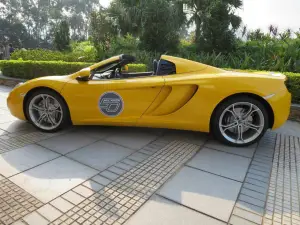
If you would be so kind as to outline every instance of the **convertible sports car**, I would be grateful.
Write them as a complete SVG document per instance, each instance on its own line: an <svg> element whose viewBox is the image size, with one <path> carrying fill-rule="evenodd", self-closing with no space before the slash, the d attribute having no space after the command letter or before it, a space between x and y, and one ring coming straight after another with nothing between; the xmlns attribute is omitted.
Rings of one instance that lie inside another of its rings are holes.
<svg viewBox="0 0 300 225"><path fill-rule="evenodd" d="M236 72L231 72L196 62L166 55L162 55L159 61L154 60L152 72L129 73L125 68L136 59L130 55L121 55L107 59L73 74L65 76L54 76L37 78L18 85L12 90L7 100L8 106L12 114L20 119L29 121L38 129L48 132L54 132L70 124L83 125L139 126L188 130L210 132L218 139L227 144L235 146L246 146L258 141L269 128L274 129L279 127L288 119L291 97L285 85L286 77L280 74L251 74Z"/></svg>

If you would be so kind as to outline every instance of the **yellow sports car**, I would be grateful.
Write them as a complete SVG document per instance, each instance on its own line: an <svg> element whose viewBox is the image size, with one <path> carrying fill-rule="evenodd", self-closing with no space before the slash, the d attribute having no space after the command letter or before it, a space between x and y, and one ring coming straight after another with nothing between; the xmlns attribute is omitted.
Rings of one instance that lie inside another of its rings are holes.
<svg viewBox="0 0 300 225"><path fill-rule="evenodd" d="M18 85L11 92L7 100L8 106L12 114L20 119L29 121L38 129L48 132L54 132L70 124L79 125L98 125L151 127L177 129L210 132L218 139L227 144L237 146L244 146L249 145L259 140L268 128L274 129L280 127L288 118L291 100L291 96L285 85L286 76L272 73L260 74L231 72L196 62L180 58L164 55L158 61L154 60L152 72L145 72L131 73L125 69L127 64L134 62L134 57L127 55L121 55L107 59L73 74L65 76L54 76L37 78Z"/></svg>

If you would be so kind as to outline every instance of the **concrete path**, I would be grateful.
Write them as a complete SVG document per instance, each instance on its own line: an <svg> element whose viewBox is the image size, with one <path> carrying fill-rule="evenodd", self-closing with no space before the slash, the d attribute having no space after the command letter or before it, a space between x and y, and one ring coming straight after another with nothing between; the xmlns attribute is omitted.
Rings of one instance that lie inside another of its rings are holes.
<svg viewBox="0 0 300 225"><path fill-rule="evenodd" d="M31 225L56 224L84 224L169 225L274 224L300 224L300 195L299 191L300 175L300 125L290 121L282 128L274 132L268 132L259 143L245 148L236 148L225 146L212 139L206 134L194 132L139 128L89 127L75 127L53 134L45 134L34 129L30 124L18 120L11 116L6 106L6 97L10 89L0 86L0 224L27 224Z"/></svg>

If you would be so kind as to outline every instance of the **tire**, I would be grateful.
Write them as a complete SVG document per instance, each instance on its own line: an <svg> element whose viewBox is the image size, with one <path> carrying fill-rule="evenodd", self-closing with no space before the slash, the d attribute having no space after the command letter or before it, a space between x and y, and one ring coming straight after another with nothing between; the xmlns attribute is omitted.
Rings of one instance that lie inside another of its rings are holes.
<svg viewBox="0 0 300 225"><path fill-rule="evenodd" d="M61 96L54 91L47 89L39 89L31 94L26 101L25 106L25 112L29 122L35 127L40 130L44 132L55 132L64 128L71 124L69 109L64 100Z"/></svg>
<svg viewBox="0 0 300 225"><path fill-rule="evenodd" d="M269 119L267 111L265 106L258 100L254 98L244 95L246 96L238 96L230 98L219 104L213 114L211 121L211 129L213 136L221 142L228 145L232 146L239 147L247 146L259 141L269 127Z"/></svg>

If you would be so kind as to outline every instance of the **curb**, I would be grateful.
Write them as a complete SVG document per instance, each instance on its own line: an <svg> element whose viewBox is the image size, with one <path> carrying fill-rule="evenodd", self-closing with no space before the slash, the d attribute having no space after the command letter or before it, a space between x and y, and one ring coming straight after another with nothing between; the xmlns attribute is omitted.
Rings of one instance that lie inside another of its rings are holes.
<svg viewBox="0 0 300 225"><path fill-rule="evenodd" d="M6 77L2 75L0 75L0 85L4 85L9 87L13 87L17 85L18 83L26 81L27 80L22 79L12 78ZM291 106L289 118L287 119L295 121L300 122L300 105L298 104L292 104Z"/></svg>

